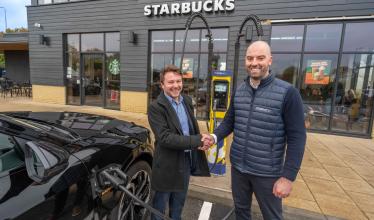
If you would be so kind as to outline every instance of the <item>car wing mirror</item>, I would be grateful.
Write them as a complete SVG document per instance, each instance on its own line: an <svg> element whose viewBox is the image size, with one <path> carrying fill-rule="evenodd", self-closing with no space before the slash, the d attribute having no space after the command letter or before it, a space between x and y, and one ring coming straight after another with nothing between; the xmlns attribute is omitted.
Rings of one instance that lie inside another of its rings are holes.
<svg viewBox="0 0 374 220"><path fill-rule="evenodd" d="M42 142L34 142L30 141L26 143L25 154L25 160L27 172L31 179L38 183L42 183L46 182L55 176L61 173L68 165L69 153L63 149L60 148L50 143Z"/></svg>

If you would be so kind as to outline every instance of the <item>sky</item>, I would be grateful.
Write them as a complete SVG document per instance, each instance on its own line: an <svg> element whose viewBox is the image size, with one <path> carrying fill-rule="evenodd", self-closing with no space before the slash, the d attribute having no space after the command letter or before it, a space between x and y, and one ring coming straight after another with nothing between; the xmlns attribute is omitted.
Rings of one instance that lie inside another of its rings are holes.
<svg viewBox="0 0 374 220"><path fill-rule="evenodd" d="M12 29L17 28L23 27L27 28L27 18L26 5L30 5L31 4L31 0L0 0L0 31L4 31L5 29L5 16L3 7L6 9L7 27Z"/></svg>

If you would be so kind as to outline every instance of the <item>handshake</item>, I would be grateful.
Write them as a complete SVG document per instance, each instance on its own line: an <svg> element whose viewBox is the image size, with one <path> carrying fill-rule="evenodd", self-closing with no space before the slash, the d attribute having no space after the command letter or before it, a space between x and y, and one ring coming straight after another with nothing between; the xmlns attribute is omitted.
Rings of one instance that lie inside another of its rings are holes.
<svg viewBox="0 0 374 220"><path fill-rule="evenodd" d="M215 140L212 135L208 134L202 134L202 138L201 140L203 143L204 144L197 149L205 151L208 150L214 143L215 145Z"/></svg>

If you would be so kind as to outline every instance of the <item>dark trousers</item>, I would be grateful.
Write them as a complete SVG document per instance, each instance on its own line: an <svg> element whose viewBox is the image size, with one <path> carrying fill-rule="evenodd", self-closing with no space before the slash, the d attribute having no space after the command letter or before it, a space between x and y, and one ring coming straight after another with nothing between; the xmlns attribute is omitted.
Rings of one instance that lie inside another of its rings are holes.
<svg viewBox="0 0 374 220"><path fill-rule="evenodd" d="M190 153L185 153L185 160L184 183L184 190L180 192L165 192L155 191L153 201L153 207L159 211L165 214L166 206L168 203L169 207L169 217L173 219L174 220L181 220L181 217L184 205L186 198L189 182L191 169ZM162 219L154 215L152 215L152 220L160 220Z"/></svg>
<svg viewBox="0 0 374 220"><path fill-rule="evenodd" d="M252 195L254 192L259 205L264 219L267 220L279 219L283 219L282 214L282 200L274 196L272 192L274 183L277 181L278 177L275 178L271 177L261 177L243 173L242 173L233 167L231 168L232 188L232 193L234 201L235 208L236 220L251 220L251 213Z"/></svg>

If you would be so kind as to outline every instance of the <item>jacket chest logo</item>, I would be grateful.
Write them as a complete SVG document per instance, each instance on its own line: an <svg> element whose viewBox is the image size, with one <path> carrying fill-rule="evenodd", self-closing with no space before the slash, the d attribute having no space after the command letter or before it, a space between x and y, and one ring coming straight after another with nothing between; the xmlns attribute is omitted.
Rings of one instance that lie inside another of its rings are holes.
<svg viewBox="0 0 374 220"><path fill-rule="evenodd" d="M272 110L261 107L256 106L255 109L255 111L265 113L272 113Z"/></svg>

